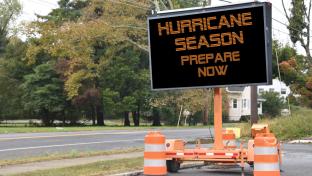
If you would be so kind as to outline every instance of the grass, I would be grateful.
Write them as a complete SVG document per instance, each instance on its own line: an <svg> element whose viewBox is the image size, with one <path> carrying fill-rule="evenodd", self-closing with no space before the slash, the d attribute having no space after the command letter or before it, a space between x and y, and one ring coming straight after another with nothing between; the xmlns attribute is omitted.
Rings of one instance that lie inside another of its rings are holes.
<svg viewBox="0 0 312 176"><path fill-rule="evenodd" d="M268 123L271 130L279 139L283 140L300 139L298 138L308 137L312 136L312 110L310 109L303 108L300 108L296 109L291 117L279 117L275 119L271 120L265 119L260 122L267 123Z"/></svg>
<svg viewBox="0 0 312 176"><path fill-rule="evenodd" d="M97 162L85 165L76 166L63 168L59 169L54 169L39 171L25 173L16 175L17 176L91 176L108 175L138 170L141 170L143 166L143 158L141 157L137 157L139 158L122 159L107 161Z"/></svg>
<svg viewBox="0 0 312 176"><path fill-rule="evenodd" d="M20 133L29 133L48 132L66 132L85 131L90 131L109 130L127 130L131 129L136 130L145 129L148 127L124 127L118 126L114 127L104 126L106 127L94 126L83 126L81 127L0 127L0 134Z"/></svg>
<svg viewBox="0 0 312 176"><path fill-rule="evenodd" d="M262 123L269 124L269 128L276 136L279 140L287 140L298 139L312 136L312 109L303 108L299 107L294 107L292 110L292 115L289 117L286 116L282 117L277 117L273 119L264 118L259 121L259 123ZM236 126L241 128L242 130L242 136L243 138L250 137L250 133L251 127L249 123L243 123L241 124L237 124Z"/></svg>
<svg viewBox="0 0 312 176"><path fill-rule="evenodd" d="M68 159L79 158L103 155L109 155L126 153L139 152L143 152L143 148L128 148L126 149L113 150L103 151L97 151L83 152L79 152L75 150L72 151L68 153L49 153L43 156L33 157L22 158L14 160L0 160L0 167L3 166L21 164L36 162L45 161L55 160Z"/></svg>
<svg viewBox="0 0 312 176"><path fill-rule="evenodd" d="M30 133L49 132L70 132L87 131L91 131L110 130L145 130L158 129L173 128L177 128L176 126L158 126L160 127L147 126L133 127L135 126L130 127L118 126L82 126L78 127L0 127L0 134L22 133ZM207 128L207 126L180 126L179 128Z"/></svg>

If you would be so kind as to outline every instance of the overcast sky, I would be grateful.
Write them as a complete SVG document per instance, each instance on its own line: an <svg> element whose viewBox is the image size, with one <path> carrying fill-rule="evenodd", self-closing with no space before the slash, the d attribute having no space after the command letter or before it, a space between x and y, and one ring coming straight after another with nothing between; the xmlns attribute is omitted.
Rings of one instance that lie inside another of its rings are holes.
<svg viewBox="0 0 312 176"><path fill-rule="evenodd" d="M53 8L57 8L58 6L57 4L58 0L19 0L22 4L23 8L23 12L18 21L28 21L35 20L36 18L35 13L37 14L44 15L48 14ZM289 37L288 33L288 29L283 25L273 20L272 22L273 24L273 38L278 40L283 43L291 43ZM287 20L286 20L282 6L281 0L259 0L262 1L268 1L272 3L273 4L272 13L273 18L287 24ZM224 5L229 3L223 2L220 0L212 0L212 4L213 6L220 5ZM234 3L249 2L254 0L226 0ZM290 7L290 0L284 0L286 5L286 8L289 9ZM296 48L300 50L300 54L301 53L303 51L300 46Z"/></svg>

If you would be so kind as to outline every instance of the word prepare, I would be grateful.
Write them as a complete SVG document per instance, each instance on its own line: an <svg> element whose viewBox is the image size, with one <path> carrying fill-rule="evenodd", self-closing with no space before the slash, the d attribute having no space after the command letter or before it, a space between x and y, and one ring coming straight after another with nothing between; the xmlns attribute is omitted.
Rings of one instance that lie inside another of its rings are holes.
<svg viewBox="0 0 312 176"><path fill-rule="evenodd" d="M195 67L194 71L197 70L197 77L199 78L219 76L225 76L232 73L228 73L232 68L232 62L241 62L241 53L236 46L233 52L229 46L234 45L242 45L246 44L244 40L244 30L246 27L253 26L253 18L251 12L245 12L243 13L232 13L225 15L216 15L197 18L179 19L162 22L157 23L159 37L163 37L175 35L173 39L176 53L179 58L180 64L183 67ZM222 49L228 50L226 52ZM181 55L177 53L183 53ZM205 53L203 54L197 54L199 53Z"/></svg>

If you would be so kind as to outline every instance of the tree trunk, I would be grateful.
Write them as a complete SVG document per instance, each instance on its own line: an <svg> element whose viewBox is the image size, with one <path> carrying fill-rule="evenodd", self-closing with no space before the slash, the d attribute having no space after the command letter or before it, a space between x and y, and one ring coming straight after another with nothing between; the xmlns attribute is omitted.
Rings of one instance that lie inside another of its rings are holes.
<svg viewBox="0 0 312 176"><path fill-rule="evenodd" d="M66 114L64 110L63 110L61 114L62 114L63 119L63 123L62 121L64 127L65 125L66 127Z"/></svg>
<svg viewBox="0 0 312 176"><path fill-rule="evenodd" d="M89 113L87 113L91 115L92 123L93 127L96 123L95 120L95 111L92 105L91 108L91 109Z"/></svg>
<svg viewBox="0 0 312 176"><path fill-rule="evenodd" d="M43 112L42 122L44 126L51 126L50 112L49 114L48 110L44 109Z"/></svg>
<svg viewBox="0 0 312 176"><path fill-rule="evenodd" d="M130 112L126 111L124 113L124 126L130 126L129 113Z"/></svg>
<svg viewBox="0 0 312 176"><path fill-rule="evenodd" d="M155 108L153 110L153 121L152 126L161 126L160 118L160 114L158 110Z"/></svg>
<svg viewBox="0 0 312 176"><path fill-rule="evenodd" d="M134 126L139 126L140 124L140 105L137 106L137 111L132 112L132 114L133 118Z"/></svg>
<svg viewBox="0 0 312 176"><path fill-rule="evenodd" d="M100 126L104 126L105 125L104 122L104 116L103 112L102 107L103 106L99 105L97 106L96 107L96 111L97 121L97 125Z"/></svg>

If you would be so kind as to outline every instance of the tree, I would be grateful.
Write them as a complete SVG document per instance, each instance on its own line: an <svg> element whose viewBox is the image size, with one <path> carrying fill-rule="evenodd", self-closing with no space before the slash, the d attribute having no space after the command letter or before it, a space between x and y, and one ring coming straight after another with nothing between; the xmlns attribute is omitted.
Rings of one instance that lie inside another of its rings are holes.
<svg viewBox="0 0 312 176"><path fill-rule="evenodd" d="M307 62L304 56L298 55L295 49L287 45L280 45L277 41L273 43L273 76L278 77L277 69L279 65L281 80L284 82L291 88L293 94L299 95L298 100L301 106L312 107L312 101L311 97L312 95L312 91L310 85L310 79L312 75L311 72L311 68ZM276 63L276 57L278 57L279 61L278 65ZM290 103L294 103L291 100Z"/></svg>
<svg viewBox="0 0 312 176"><path fill-rule="evenodd" d="M27 113L23 112L22 104L21 101L21 97L23 93L19 86L23 81L23 76L31 71L31 67L29 67L23 59L25 58L25 53L27 48L27 44L19 39L18 37L12 36L8 40L8 42L5 48L4 53L0 59L0 115L7 119L15 119L21 117L27 118Z"/></svg>
<svg viewBox="0 0 312 176"><path fill-rule="evenodd" d="M54 122L56 114L63 111L65 102L65 97L63 93L63 85L62 80L59 79L59 75L55 72L54 68L54 62L47 62L49 63L42 64L35 67L34 72L25 76L25 81L21 86L26 94L23 95L24 105L24 109L31 111L36 115L40 117L44 125L49 126Z"/></svg>
<svg viewBox="0 0 312 176"><path fill-rule="evenodd" d="M104 47L103 43L100 38L97 38L97 34L102 35L100 28L94 21L90 22L90 26L86 25L82 25L83 22L76 23L77 17L72 15L78 13L85 4L78 6L74 6L69 4L81 2L79 1L70 2L65 0L60 2L60 9L54 11L47 17L48 21L33 23L30 29L36 29L31 31L35 37L36 32L42 35L34 44L31 44L27 52L28 60L29 64L36 62L37 55L42 52L46 53L57 62L61 69L59 71L65 81L64 85L68 100L72 101L77 107L89 107L84 109L94 122L94 117L97 117L97 125L104 125L103 110L102 106L101 93L98 82L98 73L99 59L102 55L98 55L98 51ZM60 14L65 14L68 15L59 19ZM75 11L73 7L77 8Z"/></svg>
<svg viewBox="0 0 312 176"><path fill-rule="evenodd" d="M57 8L52 10L48 15L44 16L37 16L39 17L50 22L54 22L57 25L61 25L65 22L76 21L82 16L82 9L86 7L91 2L88 0L59 0L58 5L60 6Z"/></svg>
<svg viewBox="0 0 312 176"><path fill-rule="evenodd" d="M276 117L274 116L280 115L281 110L284 104L283 103L283 98L281 98L279 97L279 93L275 92L265 92L261 94L261 98L265 99L265 101L263 103L263 113L271 117Z"/></svg>
<svg viewBox="0 0 312 176"><path fill-rule="evenodd" d="M9 31L9 26L10 22L14 21L21 11L21 6L18 0L2 0L4 1L0 1L0 57L3 52L7 43L7 35Z"/></svg>
<svg viewBox="0 0 312 176"><path fill-rule="evenodd" d="M47 55L50 60L56 62L55 70L64 82L64 89L66 93L66 99L81 110L81 114L91 117L94 123L96 118L99 125L104 125L103 113L115 115L121 113L124 115L125 125L130 125L129 113L132 112L135 125L139 126L140 111L148 106L150 94L149 87L148 57L146 23L146 18L155 7L152 1L148 0L129 1L125 2L119 1L104 1L100 0L86 1L78 0L74 1L62 0L59 3L60 8L54 10L49 15L41 17L43 20L32 23L29 27L29 36L33 36L26 53L28 64L36 66L46 62L38 62L39 56L43 54ZM189 1L177 1L162 1L165 5L177 8L191 6L204 1L197 0ZM153 124L160 124L160 121L156 122ZM39 34L41 38L36 38Z"/></svg>
<svg viewBox="0 0 312 176"><path fill-rule="evenodd" d="M273 40L272 60L272 72L273 78L279 77L278 68L278 64L282 63L283 61L287 61L290 57L291 58L298 55L295 49L287 44L285 45L281 44L279 41L275 40ZM277 62L278 60L278 63Z"/></svg>
<svg viewBox="0 0 312 176"><path fill-rule="evenodd" d="M310 30L310 24L311 10L312 0L291 0L291 4L290 13L289 15L285 6L284 0L282 0L283 8L287 19L289 23L288 28L288 29L290 33L290 38L294 45L295 44L299 41L300 45L304 48L306 54L307 60L311 67L312 61L310 49L310 37L311 39Z"/></svg>
<svg viewBox="0 0 312 176"><path fill-rule="evenodd" d="M110 113L117 114L122 112L124 115L124 126L130 126L129 114L130 111L134 117L134 122L137 127L139 124L140 109L143 107L149 94L148 81L149 72L148 71L147 55L138 48L134 47L130 44L122 44L121 42L119 48L109 48L110 51L105 54L103 58L101 68L103 70L101 73L101 84L104 89L103 99L105 100L104 109L106 109L106 113ZM113 108L114 106L119 108ZM112 109L108 108L111 107Z"/></svg>

